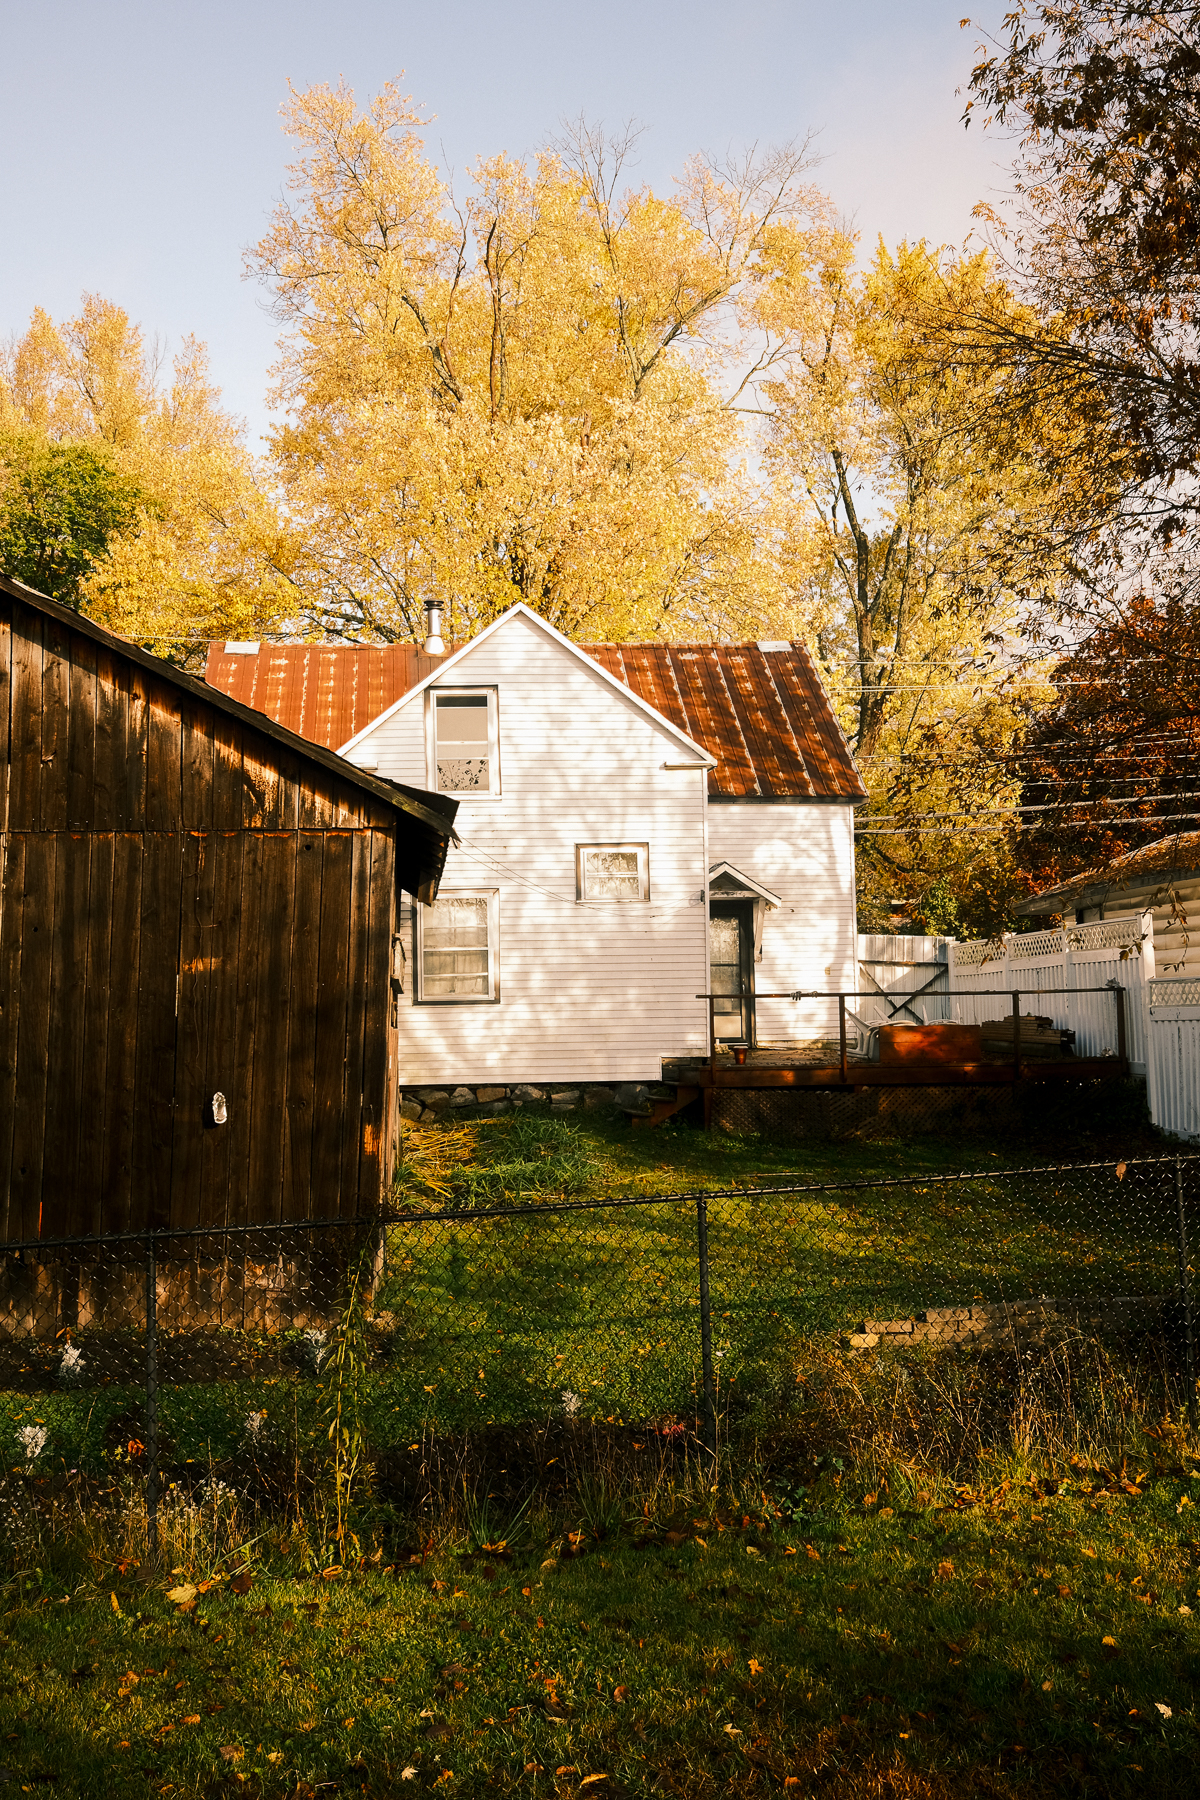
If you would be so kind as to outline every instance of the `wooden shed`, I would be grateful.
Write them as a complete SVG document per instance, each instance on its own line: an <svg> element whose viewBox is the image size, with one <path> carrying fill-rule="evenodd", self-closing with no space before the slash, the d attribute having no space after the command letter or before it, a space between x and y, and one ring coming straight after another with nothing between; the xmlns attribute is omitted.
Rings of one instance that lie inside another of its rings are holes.
<svg viewBox="0 0 1200 1800"><path fill-rule="evenodd" d="M164 1228L363 1216L376 1207L390 1179L396 1114L398 1009L388 1004L399 890L433 901L457 810L453 800L379 780L16 582L0 577L0 1242Z"/></svg>

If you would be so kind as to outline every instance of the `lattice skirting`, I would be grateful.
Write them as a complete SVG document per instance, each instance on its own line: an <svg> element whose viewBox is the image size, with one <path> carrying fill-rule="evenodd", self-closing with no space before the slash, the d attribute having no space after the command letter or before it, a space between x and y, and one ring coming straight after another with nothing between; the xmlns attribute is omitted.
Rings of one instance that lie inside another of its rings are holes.
<svg viewBox="0 0 1200 1800"><path fill-rule="evenodd" d="M1167 978L1150 982L1150 1007L1180 1007L1200 1005L1200 979L1181 978L1177 979Z"/></svg>
<svg viewBox="0 0 1200 1800"><path fill-rule="evenodd" d="M1006 1122L1012 1117L1013 1097L1009 1087L967 1089L957 1087L867 1088L859 1092L758 1090L719 1090L714 1097L713 1125L728 1132L787 1140L901 1135L958 1126L972 1130Z"/></svg>

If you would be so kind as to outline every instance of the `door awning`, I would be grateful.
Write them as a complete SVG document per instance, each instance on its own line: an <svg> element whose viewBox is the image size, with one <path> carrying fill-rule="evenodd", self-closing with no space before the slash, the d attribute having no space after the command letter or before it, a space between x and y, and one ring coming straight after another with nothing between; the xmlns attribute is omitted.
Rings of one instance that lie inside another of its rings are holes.
<svg viewBox="0 0 1200 1800"><path fill-rule="evenodd" d="M709 889L710 901L743 900L753 902L753 958L755 962L761 961L764 919L766 910L780 908L781 902L779 897L726 861L709 866Z"/></svg>
<svg viewBox="0 0 1200 1800"><path fill-rule="evenodd" d="M710 895L724 899L747 899L761 901L768 907L777 908L782 904L780 898L727 861L710 865L709 878Z"/></svg>

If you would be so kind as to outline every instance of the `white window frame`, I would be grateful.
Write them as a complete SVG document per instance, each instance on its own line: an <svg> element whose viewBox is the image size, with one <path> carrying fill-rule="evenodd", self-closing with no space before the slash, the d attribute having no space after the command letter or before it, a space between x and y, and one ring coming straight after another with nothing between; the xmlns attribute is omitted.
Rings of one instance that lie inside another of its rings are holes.
<svg viewBox="0 0 1200 1800"><path fill-rule="evenodd" d="M425 989L425 926L433 908L423 905L415 906L415 1003L422 1005L484 1005L498 1003L500 998L499 953L499 889L477 887L466 889L440 889L436 901L460 899L485 899L487 903L488 992L481 994L426 994Z"/></svg>
<svg viewBox="0 0 1200 1800"><path fill-rule="evenodd" d="M446 792L461 802L471 803L499 799L501 792L498 716L498 691L497 687L439 685L426 689L426 728L428 784L432 792ZM437 734L437 702L439 698L480 698L487 700L489 789L440 789L438 779Z"/></svg>
<svg viewBox="0 0 1200 1800"><path fill-rule="evenodd" d="M648 903L650 899L649 856L648 842L623 841L582 843L576 845L577 904L593 906L610 906ZM607 852L635 852L638 859L637 865L640 892L635 896L591 895L587 893L587 855L593 851Z"/></svg>

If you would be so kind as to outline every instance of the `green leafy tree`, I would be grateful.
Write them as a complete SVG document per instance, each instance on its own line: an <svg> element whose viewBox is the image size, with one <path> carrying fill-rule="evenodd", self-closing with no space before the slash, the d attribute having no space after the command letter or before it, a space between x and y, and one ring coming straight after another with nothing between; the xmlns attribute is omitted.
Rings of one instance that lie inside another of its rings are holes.
<svg viewBox="0 0 1200 1800"><path fill-rule="evenodd" d="M5 573L69 606L79 607L83 583L104 556L111 539L133 526L142 497L135 483L114 466L105 450L97 445L69 440L55 442L35 432L18 432L0 439L0 567Z"/></svg>

